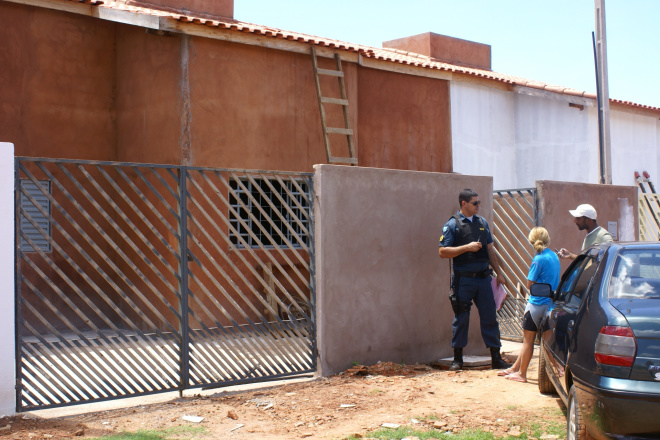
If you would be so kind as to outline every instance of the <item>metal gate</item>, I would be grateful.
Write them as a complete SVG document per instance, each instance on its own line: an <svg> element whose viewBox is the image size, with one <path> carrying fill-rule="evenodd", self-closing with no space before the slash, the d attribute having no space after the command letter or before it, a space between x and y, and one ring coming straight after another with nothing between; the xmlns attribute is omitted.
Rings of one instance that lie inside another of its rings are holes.
<svg viewBox="0 0 660 440"><path fill-rule="evenodd" d="M653 192L651 193L640 193L638 203L639 233L639 237L640 241L660 241L660 199L659 194Z"/></svg>
<svg viewBox="0 0 660 440"><path fill-rule="evenodd" d="M198 387L211 387L269 380L314 372L316 368L312 195L312 174L102 162L16 158L16 233L17 411L60 406Z"/></svg>
<svg viewBox="0 0 660 440"><path fill-rule="evenodd" d="M526 303L526 298L529 293L526 283L528 271L533 257L533 250L528 242L528 236L531 229L536 226L538 221L536 193L535 188L493 191L493 236L496 243L495 247L506 281L505 288L508 294L507 298L498 313L498 319L502 338L511 340L522 341L522 318Z"/></svg>

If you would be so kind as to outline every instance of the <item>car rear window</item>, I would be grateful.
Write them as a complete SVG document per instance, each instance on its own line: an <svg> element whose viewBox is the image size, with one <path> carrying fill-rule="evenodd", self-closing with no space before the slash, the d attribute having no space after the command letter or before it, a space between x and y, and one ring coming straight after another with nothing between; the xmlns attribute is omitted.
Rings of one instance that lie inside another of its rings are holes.
<svg viewBox="0 0 660 440"><path fill-rule="evenodd" d="M617 256L609 288L609 298L655 298L660 299L660 250L622 250Z"/></svg>

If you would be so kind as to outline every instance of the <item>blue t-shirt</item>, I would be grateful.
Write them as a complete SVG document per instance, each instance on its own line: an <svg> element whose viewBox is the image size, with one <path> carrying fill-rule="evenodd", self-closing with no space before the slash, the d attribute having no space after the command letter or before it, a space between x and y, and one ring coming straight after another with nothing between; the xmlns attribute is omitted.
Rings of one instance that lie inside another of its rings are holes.
<svg viewBox="0 0 660 440"><path fill-rule="evenodd" d="M442 234L439 240L439 247L453 247L458 235L458 226L454 217L453 217L443 226ZM488 269L489 265L489 261L482 263L473 263L460 266L454 265L454 270L480 272ZM493 243L492 235L491 235L487 221L483 217L479 217L487 232L487 243L489 244ZM468 218L463 215L459 210L456 215L464 222L469 222ZM472 221L477 217L479 216L473 216Z"/></svg>
<svg viewBox="0 0 660 440"><path fill-rule="evenodd" d="M556 290L560 280L560 264L558 256L551 250L547 248L535 256L532 261L527 279L537 283L545 283L550 284L552 290ZM540 305L551 304L552 300L550 298L530 296L528 302L535 305Z"/></svg>

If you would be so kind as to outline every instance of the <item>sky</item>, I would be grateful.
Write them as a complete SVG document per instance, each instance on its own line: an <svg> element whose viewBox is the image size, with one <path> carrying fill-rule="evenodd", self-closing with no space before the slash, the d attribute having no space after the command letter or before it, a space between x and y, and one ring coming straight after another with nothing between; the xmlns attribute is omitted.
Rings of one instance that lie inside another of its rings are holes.
<svg viewBox="0 0 660 440"><path fill-rule="evenodd" d="M427 32L431 32L491 45L492 71L594 93L596 89L592 34L595 30L595 11L594 0L368 0L305 1L301 0L234 0L234 18L238 20L328 38L375 47L382 47L382 42ZM605 0L609 94L612 98L660 108L660 0Z"/></svg>

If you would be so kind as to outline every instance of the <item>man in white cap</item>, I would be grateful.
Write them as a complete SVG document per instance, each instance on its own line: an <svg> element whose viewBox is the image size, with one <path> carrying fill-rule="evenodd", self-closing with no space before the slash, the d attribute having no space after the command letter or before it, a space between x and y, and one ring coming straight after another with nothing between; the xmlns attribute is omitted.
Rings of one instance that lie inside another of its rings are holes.
<svg viewBox="0 0 660 440"><path fill-rule="evenodd" d="M604 243L613 241L612 235L605 229L597 225L596 219L597 215L596 211L592 205L586 204L581 204L574 210L569 210L570 214L574 217L574 221L579 230L586 230L587 234L583 242L582 250L586 249L595 244ZM563 248L558 251L558 257L565 259L574 259L578 256L570 252Z"/></svg>

